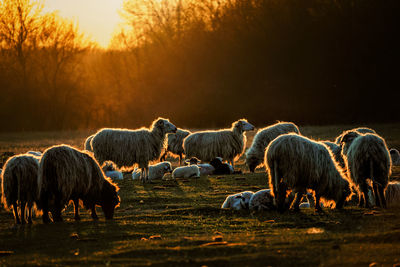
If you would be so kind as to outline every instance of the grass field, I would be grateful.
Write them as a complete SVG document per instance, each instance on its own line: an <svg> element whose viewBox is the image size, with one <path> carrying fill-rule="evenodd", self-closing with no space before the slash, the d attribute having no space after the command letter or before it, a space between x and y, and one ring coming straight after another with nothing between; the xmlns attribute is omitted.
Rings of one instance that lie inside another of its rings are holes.
<svg viewBox="0 0 400 267"><path fill-rule="evenodd" d="M206 266L224 265L256 266L317 265L325 266L350 265L367 266L372 263L388 266L400 263L400 209L362 209L355 207L347 207L341 211L324 209L324 213L318 214L311 210L304 210L300 213L253 212L221 210L220 207L227 194L248 190L256 191L267 187L267 176L262 168L253 174L248 173L242 156L236 166L245 172L240 175L202 177L198 179L165 180L155 184L143 185L137 181L132 181L127 173L119 183L121 202L113 221L105 221L102 212L98 209L100 221L92 221L88 213L82 210L82 221L75 223L71 206L63 213L64 223L43 225L40 218L35 219L33 225L14 227L12 213L0 208L0 265L108 265L112 264L131 265L157 265L168 266L185 265ZM10 151L16 153L43 149L51 145L63 143L81 147L89 131L74 132L30 133L0 133L0 152ZM332 139L342 131L353 126L340 125L319 127L306 126L300 128L304 135L318 139ZM400 124L368 125L386 138L389 147L400 147ZM394 167L391 180L400 180L400 167ZM248 133L248 144L255 133ZM176 160L171 159L176 167Z"/></svg>

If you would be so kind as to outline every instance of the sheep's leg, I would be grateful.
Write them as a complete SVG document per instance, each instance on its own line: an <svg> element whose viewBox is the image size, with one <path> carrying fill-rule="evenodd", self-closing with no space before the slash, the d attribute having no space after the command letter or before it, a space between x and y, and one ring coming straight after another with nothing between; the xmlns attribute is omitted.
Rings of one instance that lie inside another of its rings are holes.
<svg viewBox="0 0 400 267"><path fill-rule="evenodd" d="M320 195L316 193L315 194L316 201L315 206L315 211L317 212L321 212L323 211L320 204Z"/></svg>
<svg viewBox="0 0 400 267"><path fill-rule="evenodd" d="M370 206L368 194L369 187L367 183L366 182L365 180L360 186L364 199L364 202L365 208L371 208Z"/></svg>
<svg viewBox="0 0 400 267"><path fill-rule="evenodd" d="M149 176L148 178L149 172L148 166L146 166L145 169L145 176L146 182L149 182Z"/></svg>
<svg viewBox="0 0 400 267"><path fill-rule="evenodd" d="M234 160L232 157L229 161L233 169L234 169Z"/></svg>
<svg viewBox="0 0 400 267"><path fill-rule="evenodd" d="M179 159L180 167L182 164L182 159L183 157L181 152L179 155Z"/></svg>
<svg viewBox="0 0 400 267"><path fill-rule="evenodd" d="M359 207L364 207L364 197L362 193L363 192L357 192L357 193L359 200Z"/></svg>
<svg viewBox="0 0 400 267"><path fill-rule="evenodd" d="M96 211L95 206L94 204L91 208L91 216L93 220L98 220L98 217Z"/></svg>
<svg viewBox="0 0 400 267"><path fill-rule="evenodd" d="M26 202L24 201L20 201L20 207L21 215L20 213L21 219L21 224L26 224L25 213Z"/></svg>
<svg viewBox="0 0 400 267"><path fill-rule="evenodd" d="M74 207L74 218L77 222L78 221L81 219L79 213L79 199L77 198L75 199L73 199Z"/></svg>
<svg viewBox="0 0 400 267"><path fill-rule="evenodd" d="M160 162L161 162L166 160L167 153L168 153L166 150L160 158Z"/></svg>
<svg viewBox="0 0 400 267"><path fill-rule="evenodd" d="M48 198L47 193L42 193L41 198L42 208L43 212L42 219L43 223L49 223L51 222L49 216L48 202Z"/></svg>
<svg viewBox="0 0 400 267"><path fill-rule="evenodd" d="M14 216L16 224L20 224L21 222L19 218L18 211L18 206L16 202L15 202L11 205L13 205L13 208Z"/></svg>
<svg viewBox="0 0 400 267"><path fill-rule="evenodd" d="M373 193L375 200L375 205L379 207L381 207L381 200L379 195L378 184L374 182L373 183Z"/></svg>
<svg viewBox="0 0 400 267"><path fill-rule="evenodd" d="M283 212L285 211L285 207L284 207L286 196L287 186L284 182L280 182L278 186L277 198L277 207L279 212Z"/></svg>
<svg viewBox="0 0 400 267"><path fill-rule="evenodd" d="M384 194L384 187L381 185L378 186L378 187L380 198L382 205L383 208L386 208L387 206L386 200Z"/></svg>
<svg viewBox="0 0 400 267"><path fill-rule="evenodd" d="M62 205L61 204L61 198L59 193L56 193L54 204L54 210L51 211L53 218L54 222L62 222L63 220L61 216Z"/></svg>
<svg viewBox="0 0 400 267"><path fill-rule="evenodd" d="M28 224L32 224L32 206L28 206Z"/></svg>
<svg viewBox="0 0 400 267"><path fill-rule="evenodd" d="M305 190L299 189L301 190L296 190L297 192L294 200L292 204L291 209L296 212L300 211L299 205L300 205L301 200L303 197Z"/></svg>

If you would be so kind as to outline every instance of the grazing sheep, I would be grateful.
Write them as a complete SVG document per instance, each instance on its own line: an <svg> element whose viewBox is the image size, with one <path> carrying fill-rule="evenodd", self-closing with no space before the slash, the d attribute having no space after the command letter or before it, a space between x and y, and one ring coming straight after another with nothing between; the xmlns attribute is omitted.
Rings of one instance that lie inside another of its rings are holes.
<svg viewBox="0 0 400 267"><path fill-rule="evenodd" d="M205 163L201 164L201 161L195 157L192 157L192 158L185 160L185 164L188 165L197 165L200 169L200 176L212 175L215 171L215 169L211 164L207 163Z"/></svg>
<svg viewBox="0 0 400 267"><path fill-rule="evenodd" d="M193 177L197 178L200 177L200 168L196 165L191 165L187 166L184 166L176 168L173 170L172 175L173 178L189 178Z"/></svg>
<svg viewBox="0 0 400 267"><path fill-rule="evenodd" d="M39 164L39 160L37 157L27 154L19 154L8 159L4 166L4 170L2 182L2 202L6 208L11 208L12 205L16 224L25 224L25 208L28 208L28 223L32 223L32 209L34 204L37 200L37 177ZM18 208L19 204L21 220L19 219Z"/></svg>
<svg viewBox="0 0 400 267"><path fill-rule="evenodd" d="M350 130L344 131L335 139L335 143L339 145L341 145L343 137L347 132L353 131L358 133L363 134L369 133L376 134L375 130L371 129L372 128L362 127L358 127L360 128L355 128Z"/></svg>
<svg viewBox="0 0 400 267"><path fill-rule="evenodd" d="M118 168L125 167L130 167L137 163L140 169L141 167L141 177L143 182L148 179L148 166L150 161L158 160L162 150L166 144L166 134L169 133L176 132L177 128L167 120L162 118L159 118L153 122L150 129L142 128L137 130L119 129L100 129L95 135L92 140L92 146L95 157L101 165L104 161L109 160L115 162Z"/></svg>
<svg viewBox="0 0 400 267"><path fill-rule="evenodd" d="M245 154L246 156L246 163L249 168L250 172L254 172L256 168L264 163L264 158L265 150L269 143L273 140L280 135L290 133L295 133L300 134L298 127L294 123L288 122L280 122L273 125L264 128L257 131L256 135L254 137L252 144Z"/></svg>
<svg viewBox="0 0 400 267"><path fill-rule="evenodd" d="M240 157L244 150L246 143L245 131L250 131L254 129L254 126L249 123L244 118L233 123L231 128L214 131L204 131L193 133L188 136L184 139L184 147L186 158L196 157L205 162L209 162L216 157L221 157L226 160L228 160L231 165L234 166L234 160Z"/></svg>
<svg viewBox="0 0 400 267"><path fill-rule="evenodd" d="M349 183L344 177L340 169L332 159L333 157L331 153L325 145L319 142L313 141L305 137L294 134L286 134L278 137L269 144L266 151L265 162L269 175L269 180L270 188L273 188L273 192L279 212L285 210L284 202L286 198L286 192L288 188L294 190L297 194L293 204L294 210L298 211L301 199L308 189L314 190L316 199L316 210L321 211L320 200L321 197L327 200L333 200L336 204L336 208L342 208L345 200L351 194Z"/></svg>
<svg viewBox="0 0 400 267"><path fill-rule="evenodd" d="M397 166L399 166L400 164L400 152L396 149L392 148L391 150L390 148L390 154L392 162L392 165Z"/></svg>
<svg viewBox="0 0 400 267"><path fill-rule="evenodd" d="M88 137L87 138L84 143L84 150L88 151L93 152L92 143L91 145L92 140L95 135L93 135L95 134L91 135Z"/></svg>
<svg viewBox="0 0 400 267"><path fill-rule="evenodd" d="M179 156L179 160L180 166L182 163L182 156L184 152L183 145L183 141L191 132L186 130L180 129L178 128L175 134L172 133L167 135L168 137L168 144L166 150L162 156L161 155L160 161L165 161L168 152L170 152Z"/></svg>
<svg viewBox="0 0 400 267"><path fill-rule="evenodd" d="M345 167L345 163L343 157L341 153L341 147L335 143L328 141L320 141L323 143L328 146L328 147L331 151L334 156L335 161L339 164L339 165L343 170Z"/></svg>
<svg viewBox="0 0 400 267"><path fill-rule="evenodd" d="M214 170L213 174L218 175L227 175L235 173L233 168L230 164L222 162L222 158L218 157L217 157L212 160L211 159L210 165L212 165L213 166L215 170Z"/></svg>
<svg viewBox="0 0 400 267"><path fill-rule="evenodd" d="M249 209L249 204L250 200L254 193L251 191L246 191L235 194L229 195L228 195L222 205L221 208L226 209L231 209L238 210Z"/></svg>
<svg viewBox="0 0 400 267"><path fill-rule="evenodd" d="M113 219L114 211L120 200L117 193L118 187L105 177L101 168L97 162L89 152L81 151L67 145L60 145L48 148L44 153L40 162L38 174L39 195L40 197L39 206L43 211L43 222L50 222L48 212L50 209L54 221L62 221L61 212L71 199L75 208L75 220L80 220L79 211L79 199L81 199L85 208L91 210L91 215L93 219L98 219L95 208L96 205L100 205L107 219Z"/></svg>
<svg viewBox="0 0 400 267"><path fill-rule="evenodd" d="M114 180L121 180L123 179L123 175L122 172L118 171L116 165L111 161L107 161L103 163L102 168L102 169L106 176Z"/></svg>
<svg viewBox="0 0 400 267"><path fill-rule="evenodd" d="M42 155L43 154L39 151L29 151L25 153L31 155L32 155L40 158Z"/></svg>
<svg viewBox="0 0 400 267"><path fill-rule="evenodd" d="M148 178L150 182L151 181L158 179L162 179L165 174L168 173L172 172L172 170L171 163L167 161L163 161L165 162L161 162L154 165L150 165L149 168L149 174ZM135 169L132 173L132 179L135 180L140 178L140 171L136 170Z"/></svg>
<svg viewBox="0 0 400 267"><path fill-rule="evenodd" d="M386 207L386 203L384 195L384 191L387 186L390 174L391 174L391 161L389 151L383 138L375 134L361 134L355 131L348 131L343 136L341 145L342 149L342 154L345 160L347 171L351 181L357 190L359 197L359 205L362 206L370 207L370 203L368 195L369 185L367 178L372 182L374 195L378 206L382 207Z"/></svg>

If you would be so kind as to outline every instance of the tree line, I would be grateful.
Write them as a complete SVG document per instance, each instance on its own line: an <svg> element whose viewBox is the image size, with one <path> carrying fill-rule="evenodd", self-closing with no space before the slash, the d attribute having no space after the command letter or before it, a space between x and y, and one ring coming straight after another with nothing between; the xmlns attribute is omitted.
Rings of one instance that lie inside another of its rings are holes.
<svg viewBox="0 0 400 267"><path fill-rule="evenodd" d="M301 123L317 124L379 122L398 121L396 99L399 81L399 44L396 31L400 2L393 0L204 0L125 0L122 13L125 21L125 29L115 35L109 49L100 49L83 35L73 23L54 14L42 13L42 4L28 0L1 1L0 38L0 108L3 119L1 130L42 130L110 127L135 127L148 124L157 116L169 117L176 125L183 127L223 127L243 116L256 125L263 125L278 120L291 120Z"/></svg>

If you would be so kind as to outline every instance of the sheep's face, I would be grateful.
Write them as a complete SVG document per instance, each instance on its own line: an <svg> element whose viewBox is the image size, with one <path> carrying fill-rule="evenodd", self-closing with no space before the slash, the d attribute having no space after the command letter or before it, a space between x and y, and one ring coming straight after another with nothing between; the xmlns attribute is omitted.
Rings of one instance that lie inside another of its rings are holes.
<svg viewBox="0 0 400 267"><path fill-rule="evenodd" d="M242 127L243 131L251 131L255 129L255 127L251 124L244 120L239 121L240 125L241 123L241 129Z"/></svg>
<svg viewBox="0 0 400 267"><path fill-rule="evenodd" d="M185 164L188 165L196 165L201 163L201 160L197 159L199 158L193 157L192 158L185 160Z"/></svg>
<svg viewBox="0 0 400 267"><path fill-rule="evenodd" d="M254 173L254 172L256 168L259 164L259 163L256 157L250 155L246 157L246 163L249 168L250 172Z"/></svg>
<svg viewBox="0 0 400 267"><path fill-rule="evenodd" d="M172 171L172 169L171 164L165 164L164 167L164 172L167 173L171 173Z"/></svg>
<svg viewBox="0 0 400 267"><path fill-rule="evenodd" d="M119 206L120 200L120 199L117 192L118 188L118 187L113 184L109 182L104 182L101 194L101 198L100 205L101 206L104 213L106 219L113 219L114 212L115 208Z"/></svg>
<svg viewBox="0 0 400 267"><path fill-rule="evenodd" d="M156 125L160 128L164 129L164 132L167 133L176 133L177 131L177 127L168 121L169 120L163 119L159 119L156 123Z"/></svg>

